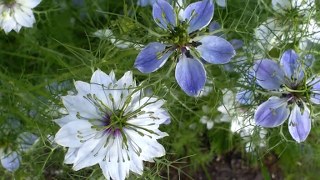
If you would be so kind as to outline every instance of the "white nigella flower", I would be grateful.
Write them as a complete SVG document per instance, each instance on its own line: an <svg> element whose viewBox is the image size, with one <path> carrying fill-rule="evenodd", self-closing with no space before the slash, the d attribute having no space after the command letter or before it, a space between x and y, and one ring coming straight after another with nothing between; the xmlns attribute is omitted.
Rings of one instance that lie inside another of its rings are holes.
<svg viewBox="0 0 320 180"><path fill-rule="evenodd" d="M116 39L116 38L113 34L113 32L109 29L100 29L93 33L93 36L97 37L103 40L108 40L118 48L122 49L126 49L130 47L134 47L135 49L139 50L144 46L140 44L136 44L132 42L120 40Z"/></svg>
<svg viewBox="0 0 320 180"><path fill-rule="evenodd" d="M0 27L6 32L4 33L8 33L12 30L19 32L21 28L22 27L26 27L31 28L35 22L35 18L33 14L32 9L36 7L41 1L42 0L2 0L0 3Z"/></svg>
<svg viewBox="0 0 320 180"><path fill-rule="evenodd" d="M108 75L100 70L96 70L92 76L90 83L79 81L75 81L75 86L78 93L75 95L69 95L62 97L63 103L69 114L55 121L61 126L55 137L55 141L60 145L69 148L65 158L65 163L73 165L73 170L79 170L83 168L99 164L106 179L122 180L129 176L129 170L140 175L143 173L143 161L153 162L153 158L160 157L165 155L165 150L163 146L156 141L159 139L169 135L159 130L159 125L169 123L170 119L167 111L162 108L164 100L153 97L147 97L143 95L141 88L137 87L130 71L125 73L122 78L117 81L113 71Z"/></svg>
<svg viewBox="0 0 320 180"><path fill-rule="evenodd" d="M34 144L39 140L38 136L28 132L22 132L18 137L15 143L17 144L13 144L12 142L4 142L4 146L0 146L0 158L2 166L9 171L13 172L13 171L17 170L20 166L21 158L20 153L22 152L26 152L31 149ZM11 143L12 145L17 147L13 148L15 149L14 151L11 147ZM1 141L0 144L1 145Z"/></svg>
<svg viewBox="0 0 320 180"><path fill-rule="evenodd" d="M258 45L263 49L269 51L273 48L283 44L284 43L292 43L294 39L299 39L299 45L301 50L307 50L307 46L306 42L315 43L319 43L320 37L320 26L317 25L315 20L311 18L315 15L315 0L272 0L272 9L276 12L276 16L269 18L259 26L255 29L255 36L258 41Z"/></svg>
<svg viewBox="0 0 320 180"><path fill-rule="evenodd" d="M255 122L253 118L254 117L250 117L246 116L246 114L242 109L235 107L236 94L232 91L227 89L225 89L221 92L223 92L223 105L219 106L217 111L221 112L221 115L214 121L221 122L231 122L230 131L234 133L238 133L242 139L246 142L245 148L247 152L252 152L255 147L255 144L251 141L252 139L253 134L254 136L256 130L258 130L259 138L260 139L259 144L260 148L265 146L265 141L264 139L266 134L266 130L262 129L263 128L256 129Z"/></svg>

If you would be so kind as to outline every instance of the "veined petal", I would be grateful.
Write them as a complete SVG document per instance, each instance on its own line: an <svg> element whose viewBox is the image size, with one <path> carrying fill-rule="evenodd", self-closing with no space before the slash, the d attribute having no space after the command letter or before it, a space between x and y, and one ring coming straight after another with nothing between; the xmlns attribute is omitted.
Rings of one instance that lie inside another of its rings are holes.
<svg viewBox="0 0 320 180"><path fill-rule="evenodd" d="M287 106L287 100L289 99L274 97L270 97L269 99L260 105L258 107L254 115L254 118L257 125L264 127L275 127L281 125L288 117L290 112Z"/></svg>
<svg viewBox="0 0 320 180"><path fill-rule="evenodd" d="M137 57L134 65L137 69L143 73L150 73L155 71L162 67L165 63L169 57L173 52L174 51L169 51L165 52L166 50L166 45L160 43L154 42L149 44L143 49L142 50Z"/></svg>
<svg viewBox="0 0 320 180"><path fill-rule="evenodd" d="M247 105L251 104L253 100L253 92L250 90L245 90L238 92L236 95L236 99L240 104Z"/></svg>
<svg viewBox="0 0 320 180"><path fill-rule="evenodd" d="M69 148L65 156L64 163L69 164L73 164L75 159L77 155L77 153L79 149L80 148Z"/></svg>
<svg viewBox="0 0 320 180"><path fill-rule="evenodd" d="M202 58L206 61L210 63L217 64L223 64L228 63L235 54L235 51L233 47L229 42L224 39L220 37L214 36L204 36L199 42L202 44L196 48L199 52Z"/></svg>
<svg viewBox="0 0 320 180"><path fill-rule="evenodd" d="M188 28L188 32L191 33L197 30L201 29L205 27L209 24L213 17L214 9L214 5L212 1L213 0L203 0L193 3L192 3L181 13L183 21L184 21L188 22L189 26Z"/></svg>
<svg viewBox="0 0 320 180"><path fill-rule="evenodd" d="M15 10L14 17L17 23L18 23L23 26L28 27L32 27L35 20L33 14L30 15L30 16L26 13L21 10L23 9L17 8Z"/></svg>
<svg viewBox="0 0 320 180"><path fill-rule="evenodd" d="M65 106L70 114L78 114L82 116L83 117L91 119L97 119L101 118L99 113L98 112L97 107L92 104L89 100L84 98L83 95L79 94L77 96L67 95L68 96L63 96L62 98L64 106Z"/></svg>
<svg viewBox="0 0 320 180"><path fill-rule="evenodd" d="M77 153L75 158L73 161L73 168L76 172L77 171L83 168L92 166L102 161L106 154L106 151L102 148L105 144L106 142L106 138L99 139L93 138L84 143L77 151Z"/></svg>
<svg viewBox="0 0 320 180"><path fill-rule="evenodd" d="M180 87L181 87L184 92L190 96L197 96L205 85L206 77L206 73L203 64L199 61L195 59L186 57L184 54L179 58L179 61L176 66L175 75L175 77Z"/></svg>
<svg viewBox="0 0 320 180"><path fill-rule="evenodd" d="M288 124L289 131L292 137L299 143L305 141L310 132L311 128L310 110L304 105L304 107L303 112L297 104L294 104L294 106L291 112L289 119L289 126Z"/></svg>
<svg viewBox="0 0 320 180"><path fill-rule="evenodd" d="M57 133L55 137L55 142L60 145L62 146L69 147L80 147L84 142L86 140L90 138L94 135L95 135L96 131L91 128L92 124L87 121L83 120L76 120L78 121L73 121L63 126Z"/></svg>
<svg viewBox="0 0 320 180"><path fill-rule="evenodd" d="M176 15L172 6L167 2L163 0L157 0L153 5L153 10L152 14L155 21L161 28L166 29L171 29L174 27L176 27L177 21Z"/></svg>
<svg viewBox="0 0 320 180"><path fill-rule="evenodd" d="M283 71L277 63L272 60L266 59L262 59L264 60L260 60L256 61L253 68L255 72L256 78L258 84L265 89L270 90L275 90L279 89L282 84L284 84L284 73Z"/></svg>
<svg viewBox="0 0 320 180"><path fill-rule="evenodd" d="M302 68L301 64L298 60L299 57L298 56L295 52L294 50L286 50L281 57L280 62L280 64L286 76L290 79L294 81L300 82L303 78L304 76L304 72Z"/></svg>

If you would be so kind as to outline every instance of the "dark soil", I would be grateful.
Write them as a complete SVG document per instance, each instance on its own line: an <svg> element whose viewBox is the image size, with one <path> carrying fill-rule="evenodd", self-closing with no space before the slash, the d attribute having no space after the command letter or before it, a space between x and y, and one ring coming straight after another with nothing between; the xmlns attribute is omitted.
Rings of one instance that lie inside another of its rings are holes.
<svg viewBox="0 0 320 180"><path fill-rule="evenodd" d="M174 180L179 179L184 180L188 179L201 180L258 180L271 179L278 180L284 179L280 168L277 163L277 157L271 154L264 157L263 162L265 169L263 174L262 168L257 165L250 165L244 156L241 155L241 153L236 153L232 152L225 155L215 157L213 161L206 167L206 172L203 170L190 174L187 169L182 170L189 175L189 177L180 172L178 176L178 174L171 172L170 176L170 180Z"/></svg>

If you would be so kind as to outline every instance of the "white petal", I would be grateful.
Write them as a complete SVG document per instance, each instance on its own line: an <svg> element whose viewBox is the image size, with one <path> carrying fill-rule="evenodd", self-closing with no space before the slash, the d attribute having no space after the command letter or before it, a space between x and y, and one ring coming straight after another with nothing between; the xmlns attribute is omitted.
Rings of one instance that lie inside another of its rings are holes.
<svg viewBox="0 0 320 180"><path fill-rule="evenodd" d="M41 1L42 0L17 0L15 1L23 6L25 6L29 8L33 8L37 6Z"/></svg>
<svg viewBox="0 0 320 180"><path fill-rule="evenodd" d="M94 135L95 135L96 131L91 128L92 124L87 121L83 120L76 120L78 121L73 121L63 126L57 133L55 137L55 140L59 145L67 147L79 147L85 142L82 142L90 138ZM79 137L80 133L79 135L80 132L83 138Z"/></svg>

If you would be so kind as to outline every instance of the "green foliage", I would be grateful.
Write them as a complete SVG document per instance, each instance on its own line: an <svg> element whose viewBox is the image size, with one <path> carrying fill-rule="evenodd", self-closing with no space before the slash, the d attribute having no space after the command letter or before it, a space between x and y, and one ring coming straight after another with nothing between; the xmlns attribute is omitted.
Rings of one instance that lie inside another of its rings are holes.
<svg viewBox="0 0 320 180"><path fill-rule="evenodd" d="M193 175L210 167L210 163L218 156L233 152L241 153L249 164L261 167L264 177L269 177L268 170L263 164L264 158L271 154L276 156L282 172L289 179L298 179L302 177L309 179L318 179L320 165L319 120L318 108L314 108L312 131L305 143L297 144L291 138L286 125L272 129L267 129L266 147L257 148L248 154L245 150L246 142L239 134L230 131L230 122L215 122L213 128L209 130L199 120L204 114L214 121L222 114L216 109L222 104L223 96L222 90L226 88L235 92L237 87L247 86L238 82L239 78L247 71L254 60L250 43L255 41L253 35L255 28L263 22L270 16L274 15L267 7L271 2L260 0L230 0L226 8L215 6L214 20L220 23L222 27L221 31L225 34L227 39L242 39L246 48L239 49L235 58L246 56L248 61L241 65L234 64L239 72L227 72L222 65L206 65L208 80L212 81L212 91L208 96L197 98L189 97L179 88L174 77L174 67L178 60L172 58L160 69L151 74L142 74L132 66L139 51L133 45L143 45L161 39L163 31L155 25L151 15L151 7L138 7L135 0L122 1L102 0L87 0L75 5L75 1L58 0L45 0L35 10L36 23L33 28L24 28L18 33L12 32L7 35L0 30L0 124L11 124L13 118L18 121L23 127L10 129L11 133L4 133L8 128L0 129L0 147L13 143L17 135L22 132L32 132L41 138L31 150L22 154L21 166L14 174L0 167L1 179L103 179L102 173L98 165L75 172L70 165L63 164L66 149L56 145L48 140L48 136L53 136L60 128L52 121L64 115L60 112L63 107L60 97L74 91L73 80L89 81L93 71L99 68L105 72L115 71L117 78L128 70L132 70L137 81L146 89L150 88L153 94L166 100L165 106L169 111L171 118L171 124L160 128L170 135L159 141L166 147L167 156L155 160L155 163L146 163L143 177L133 175L128 179L139 179L190 178L198 179ZM110 37L100 38L93 34L97 31L111 29L116 42L127 41L134 44L125 49L118 48L112 41ZM283 46L263 54L267 57L278 58L286 48L297 48L297 40L291 43L283 42ZM259 133L254 133L249 139L255 144L259 144ZM320 58L319 45L315 45L310 52L316 54L316 59ZM319 61L314 61L313 72L318 73L320 69ZM259 105L266 97L258 97L255 103ZM207 106L211 109L207 114L203 112L202 106ZM247 107L251 113L254 107ZM255 85L251 84L250 88L255 89Z"/></svg>

